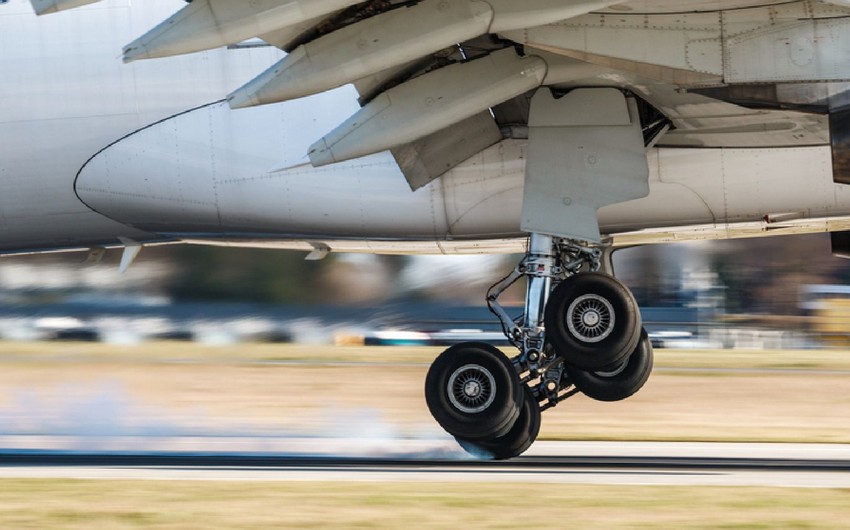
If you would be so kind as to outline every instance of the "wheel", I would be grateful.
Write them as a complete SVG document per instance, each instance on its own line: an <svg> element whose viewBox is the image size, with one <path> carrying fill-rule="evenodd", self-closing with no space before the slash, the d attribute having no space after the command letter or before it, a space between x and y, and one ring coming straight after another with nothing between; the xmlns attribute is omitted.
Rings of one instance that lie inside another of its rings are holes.
<svg viewBox="0 0 850 530"><path fill-rule="evenodd" d="M634 349L640 337L641 319L637 304L631 292L619 281L608 275L591 272L577 274L566 279L557 286L551 294L545 310L545 326L547 339L558 353L569 364L587 370L598 370L618 366Z"/></svg>
<svg viewBox="0 0 850 530"><path fill-rule="evenodd" d="M509 431L504 435L490 439L474 441L456 437L456 439L463 449L472 455L499 460L509 459L521 455L531 446L538 436L541 424L541 413L539 404L529 388L525 386L525 397L523 407L517 420Z"/></svg>
<svg viewBox="0 0 850 530"><path fill-rule="evenodd" d="M653 365L653 347L646 331L642 330L640 339L636 348L629 357L613 370L609 371L586 371L573 367L567 367L567 373L570 380L581 392L595 400L609 402L622 400L631 396L641 389L649 378Z"/></svg>
<svg viewBox="0 0 850 530"><path fill-rule="evenodd" d="M480 440L503 435L509 431L518 418L525 397L518 375L510 360L500 350L486 343L462 343L450 347L438 356L429 369L425 383L426 402L433 417L449 434L471 440Z"/></svg>

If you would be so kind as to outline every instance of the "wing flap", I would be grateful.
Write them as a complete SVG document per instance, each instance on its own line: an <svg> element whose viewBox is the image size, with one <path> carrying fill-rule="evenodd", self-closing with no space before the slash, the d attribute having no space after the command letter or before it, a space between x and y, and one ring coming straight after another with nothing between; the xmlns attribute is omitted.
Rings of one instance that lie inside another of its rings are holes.
<svg viewBox="0 0 850 530"><path fill-rule="evenodd" d="M473 156L502 140L502 134L489 112L485 111L444 129L413 142L391 149L392 154L413 191L424 186Z"/></svg>
<svg viewBox="0 0 850 530"><path fill-rule="evenodd" d="M519 57L511 47L476 60L449 66L421 76L384 92L361 109L336 129L311 146L308 154L315 167L372 154L418 140L540 86L545 79L547 68L546 62L535 56Z"/></svg>

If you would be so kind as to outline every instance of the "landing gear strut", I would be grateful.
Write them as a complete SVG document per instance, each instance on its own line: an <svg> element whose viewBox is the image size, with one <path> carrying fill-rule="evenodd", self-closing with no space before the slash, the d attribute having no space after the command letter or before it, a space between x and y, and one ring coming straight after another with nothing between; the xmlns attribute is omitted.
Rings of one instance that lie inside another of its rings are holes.
<svg viewBox="0 0 850 530"><path fill-rule="evenodd" d="M613 276L600 272L607 257L601 249L576 242L532 233L527 254L509 275L490 289L487 296L488 307L499 318L508 341L520 351L511 359L495 347L481 343L466 343L453 346L442 353L432 365L426 378L426 401L436 421L470 453L502 459L518 456L532 444L539 432L541 412L580 392L596 400L615 401L631 396L646 382L652 367L652 347L642 325L637 305L630 291ZM498 302L499 295L522 277L528 279L524 315L514 320Z"/></svg>

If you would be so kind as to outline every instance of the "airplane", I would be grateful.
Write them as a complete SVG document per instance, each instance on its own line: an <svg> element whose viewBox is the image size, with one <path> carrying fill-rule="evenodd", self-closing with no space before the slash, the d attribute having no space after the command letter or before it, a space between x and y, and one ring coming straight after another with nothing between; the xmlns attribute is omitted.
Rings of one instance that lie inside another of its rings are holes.
<svg viewBox="0 0 850 530"><path fill-rule="evenodd" d="M245 0L0 0L0 255L85 250L95 259L107 248L122 248L124 269L144 246L184 243L305 250L313 260L334 252L424 254L523 253L521 261L485 298L515 350L510 356L485 342L452 345L435 359L425 378L425 399L434 419L468 451L502 459L521 455L538 437L542 412L579 393L607 402L628 398L641 388L651 373L653 353L633 295L614 275L611 256L617 248L675 241L832 232L834 253L850 254L850 5L848 0ZM513 319L498 301L505 288L523 279L527 286L523 315Z"/></svg>

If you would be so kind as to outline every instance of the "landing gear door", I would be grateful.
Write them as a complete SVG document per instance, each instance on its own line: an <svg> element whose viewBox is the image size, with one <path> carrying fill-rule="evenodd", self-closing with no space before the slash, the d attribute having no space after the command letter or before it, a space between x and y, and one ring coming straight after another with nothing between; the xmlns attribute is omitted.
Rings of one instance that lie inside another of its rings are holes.
<svg viewBox="0 0 850 530"><path fill-rule="evenodd" d="M526 232L547 234L572 239L597 242L601 240L596 212L600 207L647 196L649 192L646 153L636 101L614 88L575 89L558 99L550 90L540 89L532 99L529 121L529 142L525 181L521 229Z"/></svg>

